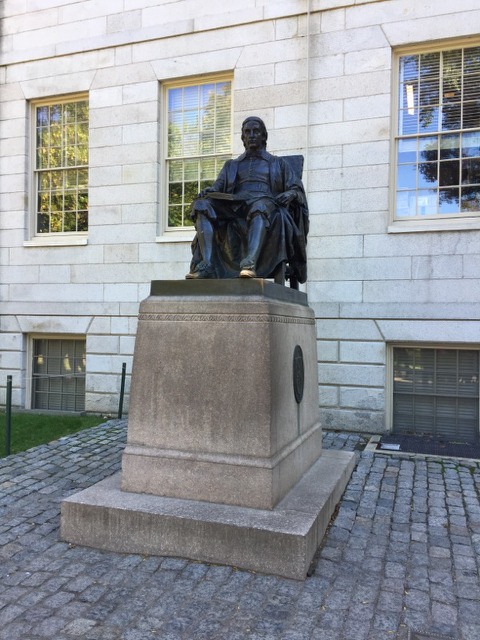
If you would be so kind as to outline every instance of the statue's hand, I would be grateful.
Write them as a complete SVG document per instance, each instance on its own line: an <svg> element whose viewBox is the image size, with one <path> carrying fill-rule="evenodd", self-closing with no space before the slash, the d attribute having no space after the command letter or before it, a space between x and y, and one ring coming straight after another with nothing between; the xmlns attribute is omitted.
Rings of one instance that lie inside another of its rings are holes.
<svg viewBox="0 0 480 640"><path fill-rule="evenodd" d="M198 193L197 198L204 198L208 193L213 191L214 189L211 187L206 187Z"/></svg>
<svg viewBox="0 0 480 640"><path fill-rule="evenodd" d="M296 193L294 190L290 190L280 194L276 197L276 201L281 205L284 206L288 206L292 201L296 199Z"/></svg>

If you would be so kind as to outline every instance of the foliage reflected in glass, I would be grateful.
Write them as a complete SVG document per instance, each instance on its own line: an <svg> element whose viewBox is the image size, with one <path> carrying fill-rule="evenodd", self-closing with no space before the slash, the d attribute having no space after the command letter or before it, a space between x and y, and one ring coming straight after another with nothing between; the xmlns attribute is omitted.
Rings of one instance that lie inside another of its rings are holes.
<svg viewBox="0 0 480 640"><path fill-rule="evenodd" d="M401 56L400 60L399 111L397 149L397 184L396 213L398 217L414 217L479 212L478 203L480 199L480 47L470 47L416 55Z"/></svg>
<svg viewBox="0 0 480 640"><path fill-rule="evenodd" d="M87 231L88 187L88 149L89 113L87 100L80 100L55 104L38 106L36 110L36 160L37 218L36 233L53 233Z"/></svg>
<svg viewBox="0 0 480 640"><path fill-rule="evenodd" d="M231 152L231 83L227 81L214 81L201 84L170 88L167 92L168 116L167 155L167 167L169 204L168 227L191 227L192 223L189 216L190 205L200 190L214 181L221 167Z"/></svg>

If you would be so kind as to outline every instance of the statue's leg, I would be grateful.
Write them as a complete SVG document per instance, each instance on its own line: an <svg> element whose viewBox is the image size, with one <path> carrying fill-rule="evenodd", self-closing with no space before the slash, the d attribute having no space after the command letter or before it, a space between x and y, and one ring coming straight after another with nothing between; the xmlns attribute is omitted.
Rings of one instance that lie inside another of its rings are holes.
<svg viewBox="0 0 480 640"><path fill-rule="evenodd" d="M209 219L204 214L199 214L197 218L197 229L198 239L202 256L204 261L211 264L212 260L213 243L214 231L213 226Z"/></svg>
<svg viewBox="0 0 480 640"><path fill-rule="evenodd" d="M240 277L251 278L256 276L256 265L261 252L264 245L267 233L267 225L263 216L259 213L254 213L250 220L248 232L248 245L247 254L240 264Z"/></svg>
<svg viewBox="0 0 480 640"><path fill-rule="evenodd" d="M217 278L215 270L212 264L212 259L214 232L213 225L206 215L200 212L197 212L195 223L200 251L203 260L197 264L194 270L186 275L186 279Z"/></svg>

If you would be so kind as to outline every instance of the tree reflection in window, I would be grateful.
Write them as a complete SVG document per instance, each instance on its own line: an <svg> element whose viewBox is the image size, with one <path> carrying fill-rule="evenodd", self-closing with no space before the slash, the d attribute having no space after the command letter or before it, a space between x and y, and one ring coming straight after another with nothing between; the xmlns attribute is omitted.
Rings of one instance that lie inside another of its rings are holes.
<svg viewBox="0 0 480 640"><path fill-rule="evenodd" d="M399 134L397 141L397 216L415 217L442 214L467 214L480 211L480 47L468 47L439 52L402 56L400 62Z"/></svg>
<svg viewBox="0 0 480 640"><path fill-rule="evenodd" d="M36 106L36 192L37 214L36 230L37 234L87 231L88 225L88 154L89 114L88 101L84 99Z"/></svg>
<svg viewBox="0 0 480 640"><path fill-rule="evenodd" d="M223 79L211 80L207 82L167 88L168 120L167 161L168 203L168 228L192 227L192 222L189 216L190 207L198 192L213 182L225 161L231 156L231 81Z"/></svg>

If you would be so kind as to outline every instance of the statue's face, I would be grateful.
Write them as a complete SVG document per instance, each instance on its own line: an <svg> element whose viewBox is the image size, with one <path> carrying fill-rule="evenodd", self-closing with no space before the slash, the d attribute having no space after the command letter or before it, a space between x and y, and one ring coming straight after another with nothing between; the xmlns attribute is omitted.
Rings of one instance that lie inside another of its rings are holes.
<svg viewBox="0 0 480 640"><path fill-rule="evenodd" d="M241 138L246 150L256 151L262 148L266 145L266 141L263 129L260 123L255 120L250 120L243 125Z"/></svg>

